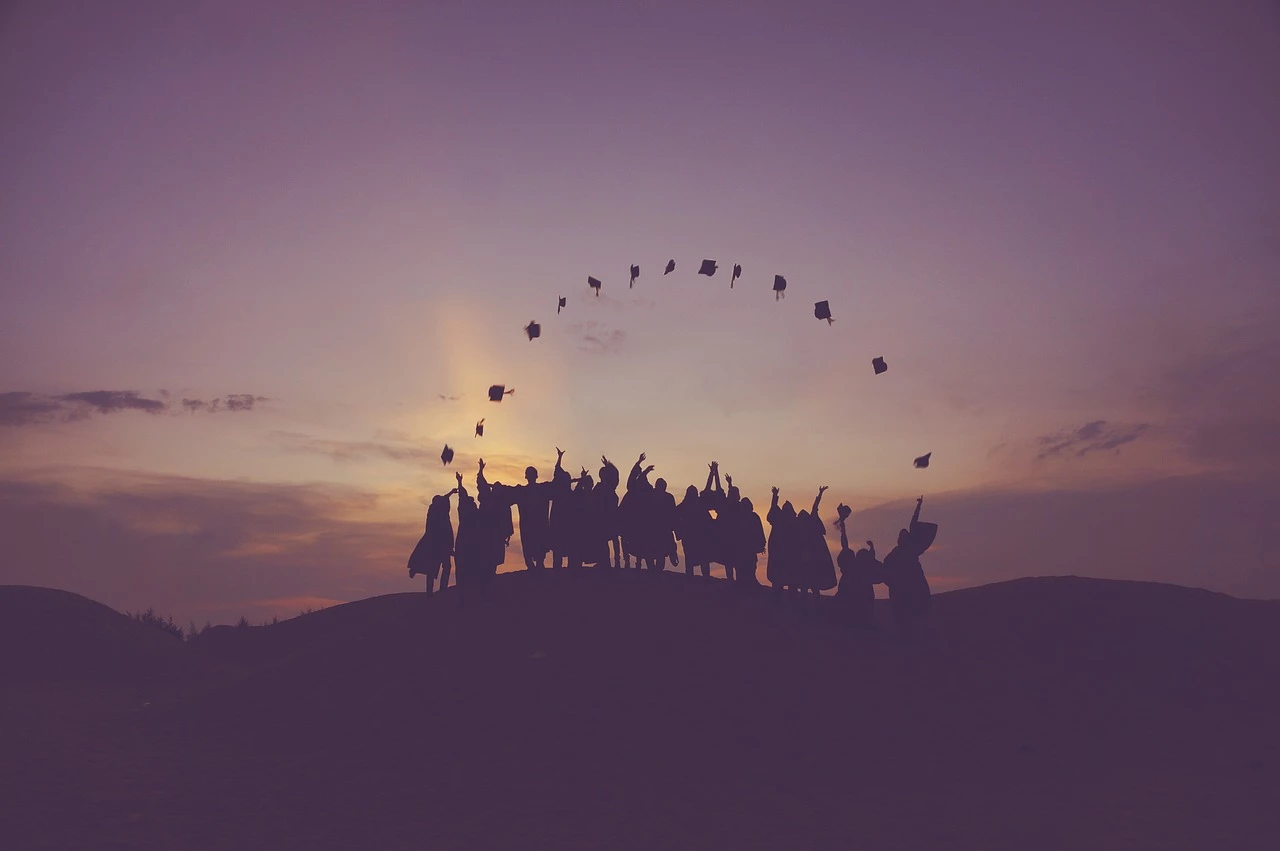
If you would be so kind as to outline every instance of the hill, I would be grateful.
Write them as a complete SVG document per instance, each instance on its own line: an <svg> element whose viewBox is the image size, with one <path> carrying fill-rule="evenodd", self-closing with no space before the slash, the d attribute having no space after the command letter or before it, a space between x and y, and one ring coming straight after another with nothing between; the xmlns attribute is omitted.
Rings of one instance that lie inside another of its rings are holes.
<svg viewBox="0 0 1280 851"><path fill-rule="evenodd" d="M19 788L18 833L37 842L75 846L101 835L128 847L417 848L691 848L1270 848L1280 831L1274 800L1279 787L1280 605L1171 586L1069 578L1029 579L938 595L928 635L903 643L887 624L876 636L851 634L811 607L676 574L501 576L484 599L404 594L359 601L270 626L218 633L187 649L214 673L140 711L102 709L100 727L119 760L93 768L75 817L56 824L38 810L54 803Z"/></svg>

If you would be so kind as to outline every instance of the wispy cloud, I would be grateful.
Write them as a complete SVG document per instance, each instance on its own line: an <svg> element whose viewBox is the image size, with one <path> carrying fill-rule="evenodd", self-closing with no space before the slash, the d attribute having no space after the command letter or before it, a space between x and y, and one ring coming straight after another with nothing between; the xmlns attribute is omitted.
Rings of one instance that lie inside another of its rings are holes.
<svg viewBox="0 0 1280 851"><path fill-rule="evenodd" d="M387 459L422 466L437 466L441 464L439 448L431 448L380 441L351 441L320 438L298 432L276 431L271 435L284 450L294 452L321 455L338 462L358 462L376 459Z"/></svg>
<svg viewBox="0 0 1280 851"><path fill-rule="evenodd" d="M215 413L221 411L252 411L258 403L268 401L267 397L244 394L232 394L206 402L198 399L184 399L177 405L170 400L168 391L158 391L159 398L151 398L131 390L93 390L52 396L23 391L0 392L0 426L25 426L80 421L95 415L105 415L129 411L137 411L152 415L186 411L190 413L200 412Z"/></svg>
<svg viewBox="0 0 1280 851"><path fill-rule="evenodd" d="M1072 430L1065 430L1038 438L1037 442L1040 448L1036 458L1042 460L1055 457L1065 457L1080 458L1092 452L1117 449L1121 446L1133 442L1143 435L1151 426L1146 423L1131 425L1112 424L1105 420L1095 420Z"/></svg>
<svg viewBox="0 0 1280 851"><path fill-rule="evenodd" d="M620 329L610 328L600 322L591 320L572 323L567 329L571 335L577 338L579 350L596 354L615 354L621 351L625 343L626 333Z"/></svg>

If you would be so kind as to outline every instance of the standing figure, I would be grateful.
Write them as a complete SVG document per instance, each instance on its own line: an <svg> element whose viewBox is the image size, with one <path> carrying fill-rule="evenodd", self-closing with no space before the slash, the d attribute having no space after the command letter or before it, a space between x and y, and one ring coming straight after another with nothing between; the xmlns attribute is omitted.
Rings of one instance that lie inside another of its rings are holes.
<svg viewBox="0 0 1280 851"><path fill-rule="evenodd" d="M798 564L797 541L797 515L789 499L779 508L779 488L773 486L771 505L766 517L771 526L767 544L768 556L766 573L768 581L775 591L780 593L787 589L797 589Z"/></svg>
<svg viewBox="0 0 1280 851"><path fill-rule="evenodd" d="M527 571L545 569L546 555L551 548L550 537L550 510L554 484L550 482L539 483L537 469L529 465L525 470L526 484L510 488L512 498L519 511L519 524L522 553ZM557 448L559 464L563 454Z"/></svg>
<svg viewBox="0 0 1280 851"><path fill-rule="evenodd" d="M800 589L811 593L816 597L824 590L834 588L837 584L833 560L825 540L826 529L818 513L821 498L827 487L821 486L815 499L810 512L801 511L797 518L801 574Z"/></svg>
<svg viewBox="0 0 1280 851"><path fill-rule="evenodd" d="M840 530L841 550L837 558L840 574L838 586L835 597L848 622L855 627L864 628L872 624L874 616L875 593L874 586L879 579L874 551L874 545L868 540L869 550L865 549L855 553L848 545L847 520L851 512L848 506L841 505L838 509L838 524Z"/></svg>
<svg viewBox="0 0 1280 851"><path fill-rule="evenodd" d="M582 468L581 474L577 480L569 499L569 543L568 552L570 569L579 569L585 564L594 564L597 556L593 532L593 503L592 494L593 482L587 470Z"/></svg>
<svg viewBox="0 0 1280 851"><path fill-rule="evenodd" d="M919 558L931 545L936 535L937 524L918 522L923 500L923 495L918 500L909 528L900 530L897 545L884 559L884 582L888 586L890 605L899 628L904 635L912 635L916 623L927 614L930 607L931 593Z"/></svg>
<svg viewBox="0 0 1280 851"><path fill-rule="evenodd" d="M709 464L709 471L706 483L700 495L700 502L709 511L714 513L711 524L706 555L708 562L718 562L723 564L723 544L722 539L725 529L721 522L724 512L726 497L720 481L718 462L714 461Z"/></svg>
<svg viewBox="0 0 1280 851"><path fill-rule="evenodd" d="M676 503L673 495L668 492L666 480L660 477L656 481L649 498L648 524L650 531L650 539L649 546L651 553L650 569L659 572L664 570L669 557L675 567L679 566L674 530L676 523Z"/></svg>
<svg viewBox="0 0 1280 851"><path fill-rule="evenodd" d="M477 487L480 498L479 504L483 538L482 550L483 556L480 562L477 582L486 583L494 577L505 560L505 551L514 532L511 511L510 489L499 482L489 484L484 477L484 461L480 458L477 476Z"/></svg>
<svg viewBox="0 0 1280 851"><path fill-rule="evenodd" d="M433 496L426 515L425 531L408 560L408 570L410 578L420 574L426 576L426 593L431 596L436 579L440 578L439 590L443 591L448 586L451 570L451 561L454 545L454 534L450 517L450 497L459 491L455 488L446 494Z"/></svg>
<svg viewBox="0 0 1280 851"><path fill-rule="evenodd" d="M749 498L742 498L736 510L736 519L733 525L735 533L733 558L734 558L733 570L735 581L743 585L752 586L759 586L757 574L758 555L766 551L767 545L761 520Z"/></svg>
<svg viewBox="0 0 1280 851"><path fill-rule="evenodd" d="M652 465L642 470L640 465L646 460L647 454L641 453L629 474L626 486L626 491L620 503L620 530L625 564L630 569L634 557L636 567L640 567L641 563L647 556L648 547L645 540L646 536L650 531L648 527L648 502L652 487L647 480L647 474L654 469Z"/></svg>
<svg viewBox="0 0 1280 851"><path fill-rule="evenodd" d="M548 541L552 556L552 569L566 567L570 546L572 505L572 478L562 465L564 451L557 449L558 457L551 484L551 501L549 524L549 537Z"/></svg>
<svg viewBox="0 0 1280 851"><path fill-rule="evenodd" d="M606 551L596 564L620 568L622 564L622 548L620 538L618 486L620 479L618 468L604 456L601 456L602 466L599 471L599 480L593 491L594 513L598 525L597 536L603 536Z"/></svg>
<svg viewBox="0 0 1280 851"><path fill-rule="evenodd" d="M712 519L709 512L702 504L696 486L691 485L687 488L683 501L677 506L675 532L683 545L686 575L693 576L695 572L695 567L700 567L703 578L710 578L710 557L709 548L712 531Z"/></svg>
<svg viewBox="0 0 1280 851"><path fill-rule="evenodd" d="M741 523L740 510L740 493L738 488L732 484L732 476L726 476L727 491L719 506L714 527L715 548L714 559L723 565L726 580L731 582L735 580L735 567L740 558L742 545L739 536ZM718 467L716 475L718 487Z"/></svg>
<svg viewBox="0 0 1280 851"><path fill-rule="evenodd" d="M459 495L458 516L458 526L455 545L456 577L456 584L464 593L476 586L483 554L483 546L484 536L478 507L475 501L467 492L462 482L462 475L459 471L456 475L458 485L456 489Z"/></svg>

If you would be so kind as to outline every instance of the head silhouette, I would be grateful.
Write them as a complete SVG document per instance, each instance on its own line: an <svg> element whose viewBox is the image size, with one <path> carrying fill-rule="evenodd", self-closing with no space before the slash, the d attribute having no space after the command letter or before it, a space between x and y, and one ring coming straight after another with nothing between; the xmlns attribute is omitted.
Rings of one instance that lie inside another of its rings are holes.
<svg viewBox="0 0 1280 851"><path fill-rule="evenodd" d="M531 484L536 483L538 476L538 472L536 468L532 466L528 466L525 471L525 475L527 482Z"/></svg>
<svg viewBox="0 0 1280 851"><path fill-rule="evenodd" d="M753 512L753 505L749 498L743 498L741 502L742 506L746 512Z"/></svg>
<svg viewBox="0 0 1280 851"><path fill-rule="evenodd" d="M696 501L698 497L698 491L697 486L691 485L687 487L684 497L686 501Z"/></svg>
<svg viewBox="0 0 1280 851"><path fill-rule="evenodd" d="M740 498L740 489L736 486L730 486L727 492L727 498L730 503L737 503Z"/></svg>
<svg viewBox="0 0 1280 851"><path fill-rule="evenodd" d="M897 539L898 546L902 546L905 547L908 543L910 539L910 532L906 529L901 529Z"/></svg>
<svg viewBox="0 0 1280 851"><path fill-rule="evenodd" d="M655 489L660 493L665 493L667 488L667 484L664 478L661 477L656 480L655 485Z"/></svg>
<svg viewBox="0 0 1280 851"><path fill-rule="evenodd" d="M784 502L781 508L783 514L789 518L793 518L797 515L792 504L789 500Z"/></svg>

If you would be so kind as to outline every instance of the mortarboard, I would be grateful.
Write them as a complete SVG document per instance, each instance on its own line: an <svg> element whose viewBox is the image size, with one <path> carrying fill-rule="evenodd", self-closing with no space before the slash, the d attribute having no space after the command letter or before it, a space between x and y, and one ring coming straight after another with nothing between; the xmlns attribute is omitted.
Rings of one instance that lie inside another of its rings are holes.
<svg viewBox="0 0 1280 851"><path fill-rule="evenodd" d="M742 268L740 264L735 264L733 268L732 273L730 287L732 288L735 281L741 276L742 272Z"/></svg>
<svg viewBox="0 0 1280 851"><path fill-rule="evenodd" d="M512 394L516 391L513 389L507 390L504 385L492 385L489 389L488 394L490 402L498 402L502 401L503 396Z"/></svg>
<svg viewBox="0 0 1280 851"><path fill-rule="evenodd" d="M445 466L452 462L454 455L454 450L446 444L442 452L441 457L442 462Z"/></svg>
<svg viewBox="0 0 1280 851"><path fill-rule="evenodd" d="M715 260L704 259L699 270L699 274L709 276L713 276L717 270L718 266Z"/></svg>
<svg viewBox="0 0 1280 851"><path fill-rule="evenodd" d="M831 313L828 301L824 301L826 300L815 303L814 313L815 317L821 320L824 319L830 324L834 322Z"/></svg>
<svg viewBox="0 0 1280 851"><path fill-rule="evenodd" d="M482 417L477 423L475 429L475 436L479 437L483 436L484 430L484 420Z"/></svg>
<svg viewBox="0 0 1280 851"><path fill-rule="evenodd" d="M598 297L601 289L601 282L599 279L589 276L587 280L589 287L593 288L596 292L596 296Z"/></svg>
<svg viewBox="0 0 1280 851"><path fill-rule="evenodd" d="M531 321L524 329L530 341L540 337L540 325L535 321Z"/></svg>
<svg viewBox="0 0 1280 851"><path fill-rule="evenodd" d="M884 373L887 369L887 365L883 357L875 357L872 361L874 372L877 375Z"/></svg>
<svg viewBox="0 0 1280 851"><path fill-rule="evenodd" d="M562 296L558 298L557 316L566 305L567 303L567 298Z"/></svg>
<svg viewBox="0 0 1280 851"><path fill-rule="evenodd" d="M916 458L913 463L915 468L923 469L929 466L931 451L922 456Z"/></svg>
<svg viewBox="0 0 1280 851"><path fill-rule="evenodd" d="M630 268L630 281L629 288L633 287L635 279L639 278L640 272L640 266L633 264Z"/></svg>
<svg viewBox="0 0 1280 851"><path fill-rule="evenodd" d="M664 271L664 275L668 274L675 270L675 259L670 259Z"/></svg>
<svg viewBox="0 0 1280 851"><path fill-rule="evenodd" d="M775 301L783 297L784 297L787 284L786 278L780 275L775 275L773 287L775 294Z"/></svg>

